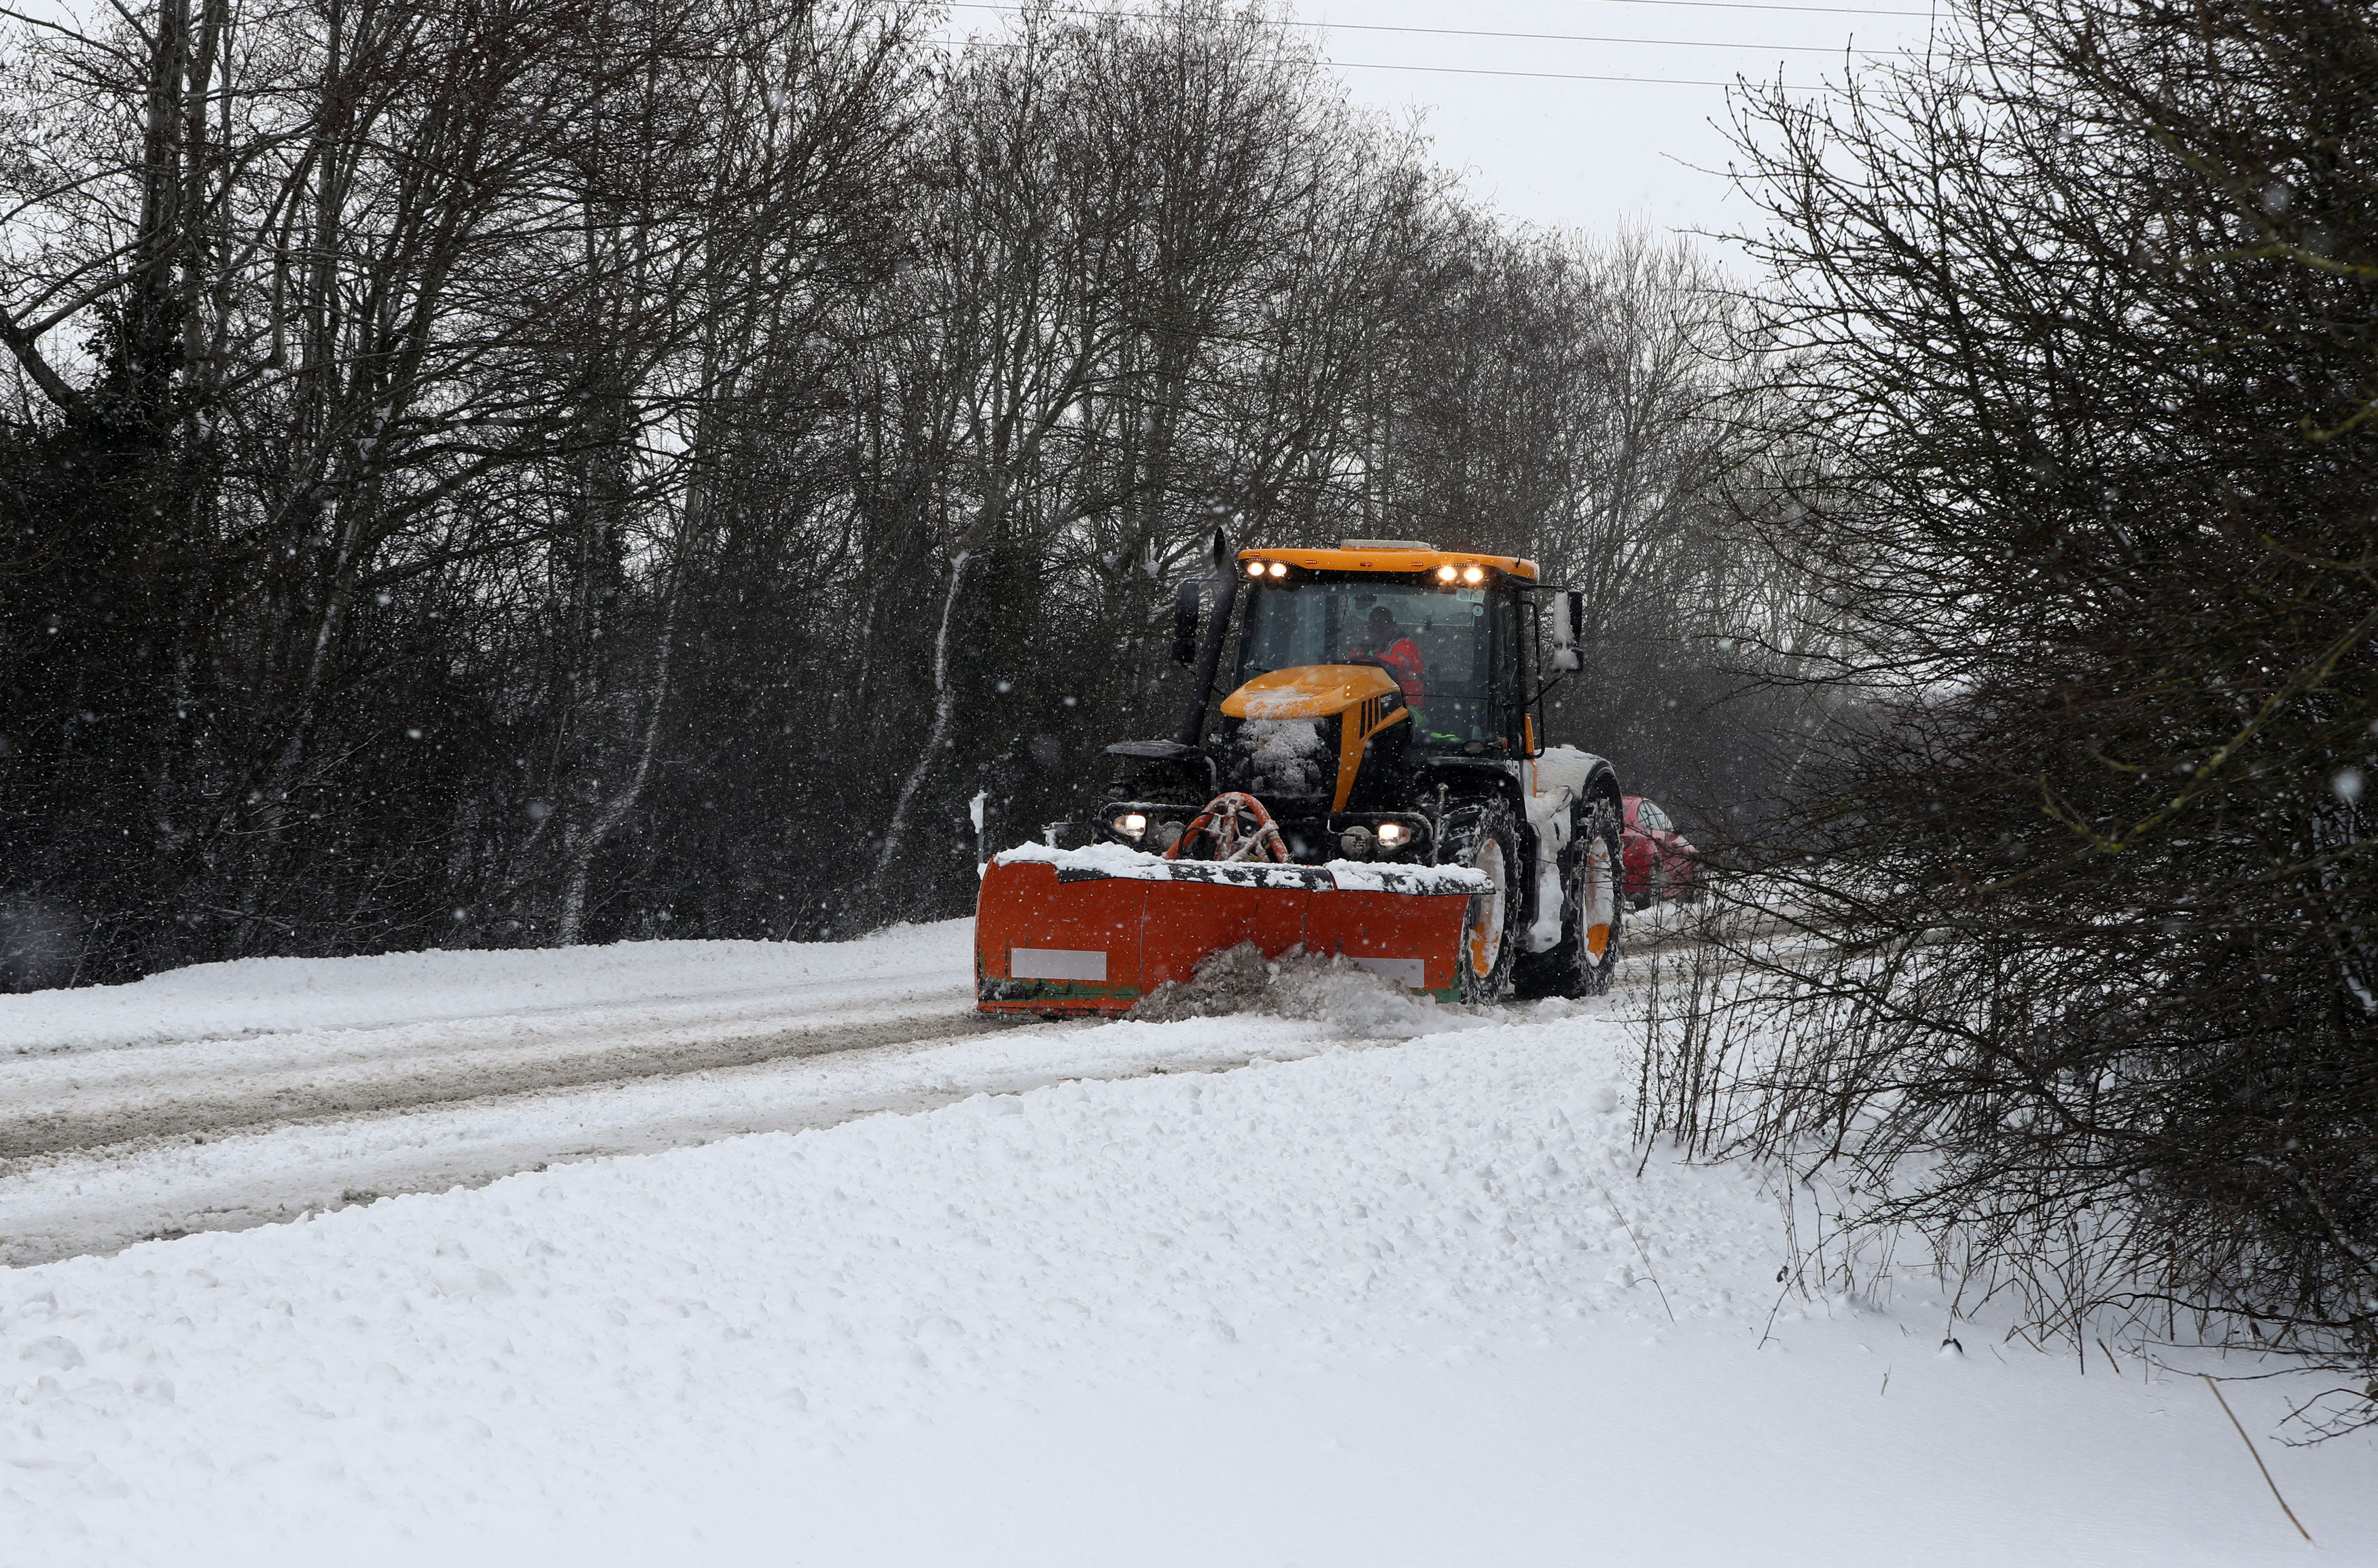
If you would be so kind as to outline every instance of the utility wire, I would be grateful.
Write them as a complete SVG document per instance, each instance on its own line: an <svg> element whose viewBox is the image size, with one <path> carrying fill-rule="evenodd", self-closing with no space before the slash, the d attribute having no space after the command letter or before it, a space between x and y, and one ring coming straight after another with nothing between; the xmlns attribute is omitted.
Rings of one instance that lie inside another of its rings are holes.
<svg viewBox="0 0 2378 1568"><path fill-rule="evenodd" d="M1454 74L1571 81L1636 83L1650 85L1683 85L1726 88L1737 85L1735 81L1685 78L1648 78L1637 77L1516 71L1477 68L1393 65L1330 60L1327 64L1338 68L1425 72L1435 74Z"/></svg>
<svg viewBox="0 0 2378 1568"><path fill-rule="evenodd" d="M1419 72L1555 80L1651 85L1675 85L1724 88L1753 85L1741 78L1723 80L1709 78L1655 78L1628 76L1514 71L1498 69L1399 65L1326 59L1320 63L1338 68ZM949 48L981 47L1014 49L1027 46L1014 42L943 39L933 41ZM1836 90L1824 84L1786 85L1786 90L1827 92Z"/></svg>
<svg viewBox="0 0 2378 1568"><path fill-rule="evenodd" d="M1459 26L1387 26L1352 21L1263 21L1269 26L1308 26L1312 29L1355 33L1415 33L1431 38L1515 38L1525 42L1643 42L1655 48L1687 50L1750 50L1779 54L1912 54L1916 50L1854 50L1823 42L1720 42L1712 38L1603 38L1593 33L1485 33ZM1561 71L1494 71L1424 65L1356 65L1336 62L1360 71L1451 71L1463 77L1547 77L1555 81L1639 81L1617 77L1568 77ZM951 0L950 9L1024 14L1019 5L984 5L981 0ZM1060 17L1133 17L1140 12L1100 12L1097 9L1048 8ZM1709 5L1715 0L1645 0L1651 5ZM1790 7L1786 5L1747 5L1740 9L1830 9L1826 7ZM1883 17L1922 17L1929 12L1873 12ZM1700 81L1680 81L1674 86L1713 86Z"/></svg>
<svg viewBox="0 0 2378 1568"><path fill-rule="evenodd" d="M1475 38L1547 41L1603 44L1639 44L1829 54L1841 54L1848 51L1847 46L1767 45L1713 41L1510 33L1479 33L1443 30L1411 29L1402 30ZM1855 51L1859 54L1903 54L1912 52L1900 49Z"/></svg>
<svg viewBox="0 0 2378 1568"><path fill-rule="evenodd" d="M1531 33L1383 25L1284 22L1257 18L1267 25L1419 35L1517 41L1749 50L1755 53L1795 53L1836 55L1853 52L1867 58L1916 54L1904 49L1857 51L1843 46L1745 44L1716 41ZM1396 70L1547 79L1598 81L1641 81L1662 85L1728 86L1732 83L1699 79L1635 78L1615 76L1331 61L1344 68ZM948 0L949 7L1020 14L1024 7L975 0ZM1128 18L1141 13L1049 6L1051 14L1096 18ZM1726 4L1723 8L1828 11L1846 8ZM1723 0L1617 0L1621 3L1719 6ZM1925 12L1852 12L1856 14L1928 16Z"/></svg>
<svg viewBox="0 0 2378 1568"><path fill-rule="evenodd" d="M1868 54L1907 54L1915 52L1902 49L1856 50L1848 45L1790 45L1743 43L1717 41L1575 35L1555 35L1515 33L1469 32L1448 30L1409 29L1401 30L1486 39L1543 41L1602 44L1635 44L1828 54L1838 55L1847 52Z"/></svg>
<svg viewBox="0 0 2378 1568"><path fill-rule="evenodd" d="M1250 18L1261 25L1311 29L1556 42L1610 42L1583 36L1416 27L1401 25L1345 23ZM1603 3L1650 5L1684 7L1929 18L1936 15L1931 11L1858 8L1855 7L1752 3L1748 0L1603 0ZM985 0L943 0L947 8L1018 12L1027 8L1015 4L989 3ZM1147 13L1049 6L1052 14L1126 18Z"/></svg>

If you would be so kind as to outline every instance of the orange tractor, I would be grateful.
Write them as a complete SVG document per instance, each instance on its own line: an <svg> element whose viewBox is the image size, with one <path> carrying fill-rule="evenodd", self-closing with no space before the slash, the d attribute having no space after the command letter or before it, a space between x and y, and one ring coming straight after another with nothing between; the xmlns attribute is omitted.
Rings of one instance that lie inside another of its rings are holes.
<svg viewBox="0 0 2378 1568"><path fill-rule="evenodd" d="M1295 950L1343 958L1441 1001L1483 1004L1518 996L1596 995L1609 988L1620 951L1622 793L1610 764L1579 749L1543 746L1541 700L1555 680L1578 668L1576 594L1540 582L1535 563L1401 541L1346 540L1337 549L1231 549L1218 533L1212 611L1202 616L1199 584L1184 584L1175 612L1175 657L1194 664L1192 705L1175 738L1109 746L1114 773L1087 818L1050 825L1041 841L997 854L984 869L977 916L978 1004L988 1012L1121 1012L1167 981L1188 981L1204 957L1247 941L1272 957ZM1211 700L1227 661L1228 695Z"/></svg>

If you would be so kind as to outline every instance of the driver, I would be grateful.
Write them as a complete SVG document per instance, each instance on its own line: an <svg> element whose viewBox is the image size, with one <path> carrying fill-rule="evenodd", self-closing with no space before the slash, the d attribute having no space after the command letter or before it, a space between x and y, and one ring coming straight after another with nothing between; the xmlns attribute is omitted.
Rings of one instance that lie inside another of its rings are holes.
<svg viewBox="0 0 2378 1568"><path fill-rule="evenodd" d="M1402 689L1407 703L1416 709L1422 704L1424 693L1423 659L1417 645L1410 637L1402 635L1392 608L1381 604L1370 610L1363 640L1368 645L1356 648L1352 652L1375 659L1389 666Z"/></svg>

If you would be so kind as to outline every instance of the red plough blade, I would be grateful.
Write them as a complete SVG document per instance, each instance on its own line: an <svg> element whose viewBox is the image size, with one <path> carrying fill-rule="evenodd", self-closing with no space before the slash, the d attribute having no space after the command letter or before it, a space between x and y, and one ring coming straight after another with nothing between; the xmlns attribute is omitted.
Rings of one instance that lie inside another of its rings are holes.
<svg viewBox="0 0 2378 1568"><path fill-rule="evenodd" d="M1470 899L1485 880L1465 869L1333 863L1327 867L1171 861L1112 845L1068 852L1030 846L1001 855L985 871L977 906L978 1006L986 1012L1120 1013L1167 980L1188 981L1201 958L1247 941L1271 958L1291 951L1340 954L1406 987L1448 1001L1458 999L1457 953Z"/></svg>

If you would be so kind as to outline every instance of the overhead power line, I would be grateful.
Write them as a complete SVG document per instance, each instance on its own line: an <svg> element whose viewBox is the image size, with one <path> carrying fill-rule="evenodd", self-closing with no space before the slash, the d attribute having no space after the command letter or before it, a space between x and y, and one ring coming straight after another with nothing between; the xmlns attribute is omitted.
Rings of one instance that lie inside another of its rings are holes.
<svg viewBox="0 0 2378 1568"><path fill-rule="evenodd" d="M1338 68L1419 72L1572 81L1729 88L1739 87L1760 88L1778 86L1791 92L1832 92L1840 90L1826 83L1799 84L1770 83L1741 77L1723 80L1705 78L1655 78L1629 76L1515 71L1499 69L1396 65L1327 59L1324 63Z"/></svg>
<svg viewBox="0 0 2378 1568"><path fill-rule="evenodd" d="M1369 24L1284 23L1258 18L1268 25L1312 27L1317 29L1496 40L1743 50L1762 54L1797 53L1836 55L1850 52L1865 56L1906 55L1916 52L1903 49L1856 50L1844 46L1756 44L1704 40L1660 39L1496 31ZM1405 70L1545 79L1663 81L1666 85L1730 85L1699 80L1627 78L1562 73L1332 61L1348 68ZM1050 7L1051 14L1096 18L1127 18L1139 13L1084 8ZM977 0L951 0L951 7L1018 14L1022 7ZM1644 0L1644 3L1715 4L1717 0ZM1827 9L1831 8L1746 6L1732 8L1759 9ZM1924 16L1929 13L1867 13L1871 14Z"/></svg>
<svg viewBox="0 0 2378 1568"><path fill-rule="evenodd" d="M1679 78L1649 78L1627 76L1514 71L1497 69L1396 65L1331 60L1327 63L1339 68L1426 72L1434 74L1453 74L1573 81L1632 83L1649 85L1683 85L1723 88L1737 85L1735 81L1727 80Z"/></svg>
<svg viewBox="0 0 2378 1568"><path fill-rule="evenodd" d="M1758 3L1753 0L1601 0L1608 4L1651 5L1678 8L1703 8L1923 18L1935 18L1935 11ZM1554 42L1612 42L1586 36L1418 27L1402 25L1290 20L1252 18L1262 25L1312 29ZM948 8L1015 12L1023 8L1015 4L987 3L983 0L945 0ZM1052 14L1121 18L1140 14L1109 9L1050 7Z"/></svg>
<svg viewBox="0 0 2378 1568"><path fill-rule="evenodd" d="M1361 30L1491 39L1733 49L1757 53L1854 54L1868 57L1915 53L1904 50L1863 51L1830 46L1740 44L1699 40L1675 40L1499 32L1380 25L1362 27ZM1447 74L1532 79L1711 87L1731 87L1736 81L1704 78L1658 78L1610 74L1567 73L1350 61L1327 59L1324 62L1339 68ZM1082 8L1048 7L1053 15L1122 18L1142 14ZM1018 14L1018 6L985 3L981 0L949 0L950 7ZM1269 23L1282 25L1325 27L1328 24ZM1695 4L1715 3L1711 0L1690 0ZM1649 3L1672 3L1668 0L1645 0ZM1818 86L1805 90L1829 90ZM1788 8L1747 6L1740 8Z"/></svg>
<svg viewBox="0 0 2378 1568"><path fill-rule="evenodd" d="M1634 44L1690 47L1829 54L1840 54L1845 52L1845 45L1792 45L1741 43L1719 41L1465 31L1414 28L1394 30L1400 31L1502 40L1544 41L1604 44ZM1861 54L1905 54L1913 52L1904 49L1853 50Z"/></svg>
<svg viewBox="0 0 2378 1568"><path fill-rule="evenodd" d="M1656 78L1629 76L1514 71L1495 69L1400 65L1325 59L1319 63L1339 68L1402 71L1572 81L1728 88L1742 85L1774 85L1749 82L1745 78L1726 80L1709 78ZM946 39L934 41L955 48L974 46L1017 50L1027 46L1013 42L994 42L985 45L979 41ZM1787 91L1830 92L1837 90L1827 84L1782 84Z"/></svg>
<svg viewBox="0 0 2378 1568"><path fill-rule="evenodd" d="M1839 55L1845 52L1844 46L1768 45L1715 41L1493 32L1413 28L1367 30L1502 40L1543 41L1603 44L1633 44L1746 50L1762 53L1798 53ZM1904 54L1911 52L1900 49L1852 51L1863 54Z"/></svg>

